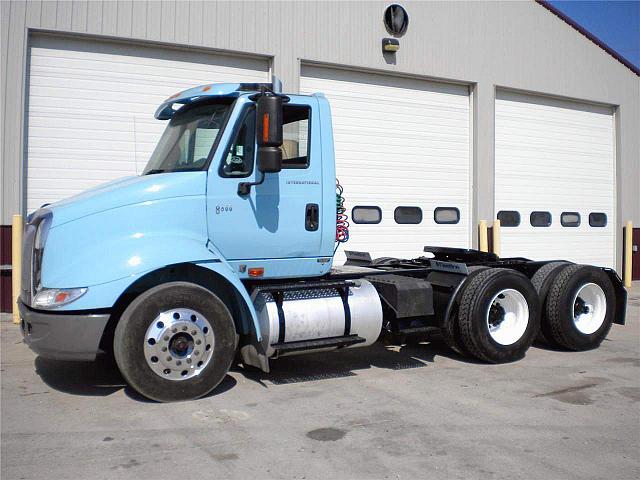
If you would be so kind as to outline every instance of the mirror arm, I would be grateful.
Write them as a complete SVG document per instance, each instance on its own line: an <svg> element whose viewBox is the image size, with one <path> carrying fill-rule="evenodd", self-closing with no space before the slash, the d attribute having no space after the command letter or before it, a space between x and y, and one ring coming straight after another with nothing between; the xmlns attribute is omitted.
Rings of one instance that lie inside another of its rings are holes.
<svg viewBox="0 0 640 480"><path fill-rule="evenodd" d="M265 173L260 171L260 179L256 182L242 182L238 184L237 194L241 196L245 196L249 194L252 186L260 185L264 182L265 178Z"/></svg>

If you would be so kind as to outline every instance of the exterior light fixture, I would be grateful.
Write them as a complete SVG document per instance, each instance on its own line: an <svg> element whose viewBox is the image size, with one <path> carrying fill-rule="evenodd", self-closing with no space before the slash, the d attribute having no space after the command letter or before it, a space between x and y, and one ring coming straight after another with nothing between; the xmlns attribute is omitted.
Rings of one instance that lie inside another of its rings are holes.
<svg viewBox="0 0 640 480"><path fill-rule="evenodd" d="M398 51L400 47L399 42L397 39L391 38L383 38L382 43L382 47L384 52L396 52Z"/></svg>
<svg viewBox="0 0 640 480"><path fill-rule="evenodd" d="M409 21L409 17L405 9L401 6L397 4L390 4L385 10L383 17L383 22L387 32L395 38L388 37L382 39L382 48L384 53L394 53L398 51L400 47L399 42L397 38L402 37L407 31Z"/></svg>

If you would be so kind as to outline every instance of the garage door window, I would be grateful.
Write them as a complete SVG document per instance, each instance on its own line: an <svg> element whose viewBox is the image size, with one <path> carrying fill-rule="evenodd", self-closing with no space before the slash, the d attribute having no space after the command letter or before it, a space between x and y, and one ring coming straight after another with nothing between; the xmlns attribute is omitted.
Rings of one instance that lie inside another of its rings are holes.
<svg viewBox="0 0 640 480"><path fill-rule="evenodd" d="M397 207L394 212L394 218L397 224L418 224L422 222L423 215L422 210L418 207L409 207L404 206L400 207Z"/></svg>
<svg viewBox="0 0 640 480"><path fill-rule="evenodd" d="M593 212L589 214L589 225L592 227L605 227L607 224L607 217L606 213L597 212Z"/></svg>
<svg viewBox="0 0 640 480"><path fill-rule="evenodd" d="M521 220L520 213L517 211L506 211L502 210L504 211L499 211L497 215L497 219L500 220L500 225L503 227L519 227Z"/></svg>
<svg viewBox="0 0 640 480"><path fill-rule="evenodd" d="M530 213L530 224L534 227L549 227L552 223L552 216L550 212L542 211L535 211Z"/></svg>
<svg viewBox="0 0 640 480"><path fill-rule="evenodd" d="M460 219L460 212L458 208L452 207L437 207L434 211L434 219L435 223L440 224L455 224L459 223Z"/></svg>
<svg viewBox="0 0 640 480"><path fill-rule="evenodd" d="M579 212L563 212L561 215L561 225L564 227L578 227L581 222L581 218Z"/></svg>
<svg viewBox="0 0 640 480"><path fill-rule="evenodd" d="M352 218L355 224L377 224L381 222L382 216L382 212L380 208L376 206L357 206L352 209Z"/></svg>
<svg viewBox="0 0 640 480"><path fill-rule="evenodd" d="M310 138L309 131L310 124L309 120L310 116L310 108L306 106L289 105L283 108L283 143L282 147L283 157L283 168L307 168L309 165L309 142Z"/></svg>

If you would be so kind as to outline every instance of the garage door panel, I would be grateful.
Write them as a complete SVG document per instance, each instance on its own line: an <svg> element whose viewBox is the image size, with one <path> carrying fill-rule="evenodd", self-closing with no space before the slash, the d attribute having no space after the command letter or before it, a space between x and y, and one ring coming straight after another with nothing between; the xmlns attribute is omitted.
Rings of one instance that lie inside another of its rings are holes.
<svg viewBox="0 0 640 480"><path fill-rule="evenodd" d="M32 37L29 59L28 131L27 148L27 209L32 212L42 204L62 199L86 189L123 176L139 174L142 170L167 123L152 118L157 106L169 96L181 90L206 83L243 82L263 82L268 80L268 63L264 60L103 42L44 36Z"/></svg>
<svg viewBox="0 0 640 480"><path fill-rule="evenodd" d="M496 99L495 150L495 211L516 210L521 214L521 226L502 228L502 256L524 256L536 259L562 258L573 261L611 267L615 267L615 161L613 113L611 108L500 91ZM529 215L533 211L549 211L553 218L551 227L531 227ZM580 227L562 227L561 222L562 211L581 213ZM588 217L591 212L607 213L608 223L604 228L589 226Z"/></svg>
<svg viewBox="0 0 640 480"><path fill-rule="evenodd" d="M348 250L367 250L374 256L416 257L422 255L424 244L470 247L470 115L468 87L334 69L304 66L300 83L301 93L323 92L331 104L338 178L343 186L349 216L353 207L359 205L379 206L382 211L382 223L375 225L351 224L349 242L344 248ZM396 224L393 211L399 206L421 207L423 219L419 225ZM454 225L437 225L433 219L433 210L440 205L460 208L461 222ZM339 252L337 262L345 257Z"/></svg>

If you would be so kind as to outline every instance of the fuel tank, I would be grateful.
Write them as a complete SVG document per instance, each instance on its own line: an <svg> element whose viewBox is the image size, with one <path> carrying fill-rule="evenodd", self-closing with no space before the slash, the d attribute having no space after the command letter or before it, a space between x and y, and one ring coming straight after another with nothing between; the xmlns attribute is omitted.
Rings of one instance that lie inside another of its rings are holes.
<svg viewBox="0 0 640 480"><path fill-rule="evenodd" d="M291 353L280 353L272 345L295 342L324 339L349 335L356 335L365 341L341 348L351 348L371 345L377 340L381 332L383 316L380 298L376 290L371 283L365 280L354 280L347 286L333 286L293 290L261 292L255 296L254 303L258 316L267 357L287 355ZM304 350L309 353L324 350L331 350L339 347L330 347Z"/></svg>

